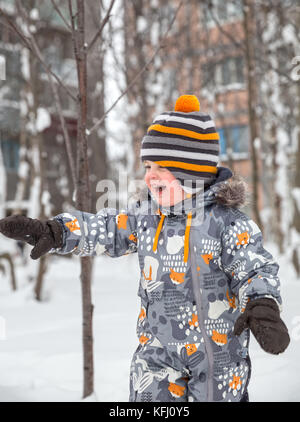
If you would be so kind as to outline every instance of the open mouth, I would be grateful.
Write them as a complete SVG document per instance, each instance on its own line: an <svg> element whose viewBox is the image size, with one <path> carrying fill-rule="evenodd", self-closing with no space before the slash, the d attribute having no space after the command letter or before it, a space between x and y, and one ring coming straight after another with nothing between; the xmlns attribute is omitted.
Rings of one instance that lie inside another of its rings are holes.
<svg viewBox="0 0 300 422"><path fill-rule="evenodd" d="M151 188L152 192L158 195L160 195L166 190L166 186L164 185L152 185Z"/></svg>

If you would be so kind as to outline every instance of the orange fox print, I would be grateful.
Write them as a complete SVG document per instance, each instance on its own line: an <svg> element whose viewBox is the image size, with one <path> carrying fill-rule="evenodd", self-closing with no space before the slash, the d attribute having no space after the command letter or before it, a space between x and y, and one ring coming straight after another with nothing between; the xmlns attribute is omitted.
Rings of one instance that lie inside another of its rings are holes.
<svg viewBox="0 0 300 422"><path fill-rule="evenodd" d="M234 294L232 298L230 298L228 289L226 292L227 299L229 303L229 307L235 309L236 309L236 305L235 301L236 297L235 298Z"/></svg>
<svg viewBox="0 0 300 422"><path fill-rule="evenodd" d="M134 241L132 242L137 243L137 238L133 233L129 235L129 240Z"/></svg>
<svg viewBox="0 0 300 422"><path fill-rule="evenodd" d="M213 255L210 253L208 254L203 254L201 255L204 261L208 266L209 264L209 262L213 259Z"/></svg>
<svg viewBox="0 0 300 422"><path fill-rule="evenodd" d="M185 391L185 387L177 384L173 383L170 382L168 387L168 391L170 392L173 397L178 398L182 397L183 396Z"/></svg>
<svg viewBox="0 0 300 422"><path fill-rule="evenodd" d="M189 356L196 352L197 350L197 346L194 344L186 344L185 346L187 353L188 357Z"/></svg>
<svg viewBox="0 0 300 422"><path fill-rule="evenodd" d="M199 325L198 320L198 318L196 314L192 314L192 316L191 320L188 321L189 325L192 326L197 327Z"/></svg>
<svg viewBox="0 0 300 422"><path fill-rule="evenodd" d="M227 335L225 334L219 333L218 331L214 330L212 332L212 339L217 345L222 346L227 344Z"/></svg>
<svg viewBox="0 0 300 422"><path fill-rule="evenodd" d="M65 225L70 231L71 232L81 231L80 230L80 226L79 226L77 218L76 218L69 222L66 222Z"/></svg>
<svg viewBox="0 0 300 422"><path fill-rule="evenodd" d="M127 224L128 216L124 214L118 214L116 218L117 226L117 227L119 230L122 229L126 230L127 226Z"/></svg>
<svg viewBox="0 0 300 422"><path fill-rule="evenodd" d="M233 375L233 380L229 383L229 387L235 390L237 390L239 386L240 388L241 386L241 377Z"/></svg>
<svg viewBox="0 0 300 422"><path fill-rule="evenodd" d="M237 241L236 244L237 246L241 245L239 246L247 245L249 242L250 237L248 232L244 232L240 234L237 234L238 239L238 243Z"/></svg>
<svg viewBox="0 0 300 422"><path fill-rule="evenodd" d="M149 271L149 276L147 277L143 269L142 273L144 277L145 281L152 281L152 267L150 264Z"/></svg>
<svg viewBox="0 0 300 422"><path fill-rule="evenodd" d="M145 308L143 307L141 307L141 310L138 318L139 320L139 322L141 322L145 319L146 315Z"/></svg>
<svg viewBox="0 0 300 422"><path fill-rule="evenodd" d="M185 273L179 273L175 271L171 268L170 269L170 278L173 283L179 285L177 284L182 284L184 281L184 277Z"/></svg>
<svg viewBox="0 0 300 422"><path fill-rule="evenodd" d="M139 338L139 342L143 345L145 345L150 339L150 338L143 335L142 334Z"/></svg>

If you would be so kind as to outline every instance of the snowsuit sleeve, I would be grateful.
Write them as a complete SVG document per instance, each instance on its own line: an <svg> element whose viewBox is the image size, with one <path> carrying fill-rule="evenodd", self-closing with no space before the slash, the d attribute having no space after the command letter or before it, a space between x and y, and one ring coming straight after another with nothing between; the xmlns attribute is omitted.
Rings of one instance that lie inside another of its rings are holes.
<svg viewBox="0 0 300 422"><path fill-rule="evenodd" d="M234 218L235 214L232 214L229 223L225 229L222 236L222 248L221 261L223 269L229 280L232 293L238 298L240 311L243 312L248 301L257 298L268 297L274 299L281 309L282 300L280 294L280 281L277 275L278 274L279 266L274 260L272 256L263 246L262 232L254 221L236 209L239 218Z"/></svg>
<svg viewBox="0 0 300 422"><path fill-rule="evenodd" d="M62 213L52 218L56 220L63 226L63 246L59 249L52 249L49 253L67 254L72 252L77 255L82 256L96 256L104 253L112 257L118 257L125 254L136 252L137 248L136 225L136 216L134 213L125 211L118 214L117 210L105 208L94 214L89 213L76 210L69 213Z"/></svg>

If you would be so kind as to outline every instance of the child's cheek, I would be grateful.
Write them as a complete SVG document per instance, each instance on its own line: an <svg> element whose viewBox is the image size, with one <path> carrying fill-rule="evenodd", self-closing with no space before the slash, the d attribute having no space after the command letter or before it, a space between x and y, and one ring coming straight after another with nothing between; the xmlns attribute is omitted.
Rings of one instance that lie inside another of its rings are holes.
<svg viewBox="0 0 300 422"><path fill-rule="evenodd" d="M150 187L150 178L149 174L146 173L144 177L144 180L146 184L148 187L149 189Z"/></svg>
<svg viewBox="0 0 300 422"><path fill-rule="evenodd" d="M164 181L168 184L174 183L175 179L176 180L174 176L173 176L171 172L167 171L166 171L162 172L162 173L160 177L160 179Z"/></svg>

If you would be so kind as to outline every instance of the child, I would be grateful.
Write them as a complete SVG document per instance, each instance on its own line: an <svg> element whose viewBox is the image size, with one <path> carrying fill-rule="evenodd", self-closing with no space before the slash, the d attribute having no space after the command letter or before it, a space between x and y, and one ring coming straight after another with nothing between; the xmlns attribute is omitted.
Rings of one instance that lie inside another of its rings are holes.
<svg viewBox="0 0 300 422"><path fill-rule="evenodd" d="M231 179L232 173L229 169L217 166L219 150L219 138L211 118L200 111L199 102L195 96L180 96L176 103L175 111L162 113L149 128L142 142L141 157L146 169L145 180L151 196L148 200L138 202L129 211L117 214L113 209L102 209L95 215L79 211L57 215L51 220L43 222L20 216L13 216L0 220L0 231L6 236L26 241L35 246L30 254L34 260L47 252L74 253L80 256L106 254L114 258L130 252L138 252L141 273L139 291L141 307L137 323L138 346L131 363L130 387L130 401L176 402L197 401L248 401L247 389L250 377L251 367L248 352L250 329L263 349L272 354L283 353L290 341L287 328L279 316L281 307L280 284L277 274L278 266L270 254L263 248L261 232L256 223L238 209L244 203L245 191L243 182Z"/></svg>

